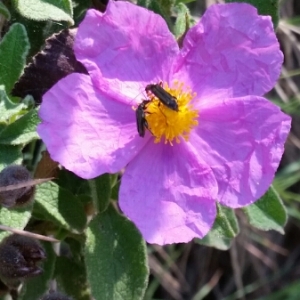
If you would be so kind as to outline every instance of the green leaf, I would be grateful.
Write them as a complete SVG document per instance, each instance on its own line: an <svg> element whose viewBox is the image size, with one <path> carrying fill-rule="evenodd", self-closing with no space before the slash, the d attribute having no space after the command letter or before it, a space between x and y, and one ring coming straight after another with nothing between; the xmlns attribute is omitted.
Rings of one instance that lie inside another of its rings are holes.
<svg viewBox="0 0 300 300"><path fill-rule="evenodd" d="M22 160L22 151L21 153L22 148L19 146L5 145L1 145L1 143L0 144L0 171L10 164L21 164ZM0 141L1 142L1 138Z"/></svg>
<svg viewBox="0 0 300 300"><path fill-rule="evenodd" d="M147 256L145 243L139 232L131 222L124 217L118 214L112 206L111 206L103 213L98 215L91 221L87 230L87 238L85 254L88 277L92 292L95 299L107 300L142 299L147 285L149 271L147 265Z"/></svg>
<svg viewBox="0 0 300 300"><path fill-rule="evenodd" d="M260 15L268 15L272 17L273 25L274 23L274 28L276 28L278 24L279 20L279 12L278 5L279 1L277 0L225 0L226 3L235 2L249 3L257 8Z"/></svg>
<svg viewBox="0 0 300 300"><path fill-rule="evenodd" d="M86 237L84 232L83 234L79 235L72 235L72 237L66 237L63 242L67 245L71 254L72 255L68 255L68 259L69 258L71 257L74 262L78 264L80 264L84 261L83 254L83 247L85 243Z"/></svg>
<svg viewBox="0 0 300 300"><path fill-rule="evenodd" d="M219 250L224 250L222 251L228 250L231 246L232 239L227 238L214 235L214 233L209 233L202 239L195 239L195 242L202 245L215 248Z"/></svg>
<svg viewBox="0 0 300 300"><path fill-rule="evenodd" d="M187 25L189 25L190 14L189 10L185 4L181 3L179 3L176 7L177 12L177 16L176 21L174 27L174 33L176 38L178 38L181 36L185 35L185 34L189 28L188 27Z"/></svg>
<svg viewBox="0 0 300 300"><path fill-rule="evenodd" d="M26 105L22 103L15 103L11 102L6 93L5 88L3 85L0 85L0 123L9 123L11 118L14 116L18 115L22 110L26 108Z"/></svg>
<svg viewBox="0 0 300 300"><path fill-rule="evenodd" d="M181 3L185 4L197 1L195 0L176 0L176 4L180 4Z"/></svg>
<svg viewBox="0 0 300 300"><path fill-rule="evenodd" d="M143 7L147 8L148 6L148 4L149 0L137 0L137 5Z"/></svg>
<svg viewBox="0 0 300 300"><path fill-rule="evenodd" d="M33 109L11 124L5 127L0 133L0 143L10 145L10 144L15 145L21 145L26 144L34 140L39 139L39 137L36 131L36 128L40 121L37 114L37 109Z"/></svg>
<svg viewBox="0 0 300 300"><path fill-rule="evenodd" d="M0 224L3 225L14 228L15 229L24 229L24 228L27 224L31 216L32 206L33 205L30 205L25 208L12 209L8 209L3 207L0 207ZM11 233L4 231L0 232L0 242L5 237Z"/></svg>
<svg viewBox="0 0 300 300"><path fill-rule="evenodd" d="M87 9L91 8L91 4L90 1L80 0L74 0L72 1L73 11L73 17L75 24L79 24L81 22L85 15ZM103 1L101 2L100 0L99 4L104 3Z"/></svg>
<svg viewBox="0 0 300 300"><path fill-rule="evenodd" d="M172 23L170 15L171 15L171 9L173 4L172 2L174 1L170 0L151 0L148 6L148 10L149 9L162 16L164 20L165 20L169 27L170 28L172 28Z"/></svg>
<svg viewBox="0 0 300 300"><path fill-rule="evenodd" d="M85 265L76 263L74 260L63 257L58 257L56 264L55 270L56 278L59 290L64 291L68 295L73 297L77 300L87 300L91 299L88 290L88 286L87 282Z"/></svg>
<svg viewBox="0 0 300 300"><path fill-rule="evenodd" d="M250 224L255 227L262 230L266 231L271 230L275 230L284 235L284 227L287 221L287 213L282 201L277 193L273 187L271 186L264 196L254 203L250 205L242 208L246 215Z"/></svg>
<svg viewBox="0 0 300 300"><path fill-rule="evenodd" d="M90 186L93 200L94 203L98 212L104 212L109 204L110 200L111 192L111 186L110 175L108 174L103 174L103 175L89 181Z"/></svg>
<svg viewBox="0 0 300 300"><path fill-rule="evenodd" d="M36 203L34 209L38 211L39 217L44 216L44 220L50 220L66 229L71 230L75 229L79 231L83 230L86 224L86 217L82 203L71 193L67 190L60 187L53 182L48 182L37 186L37 189L35 199Z"/></svg>
<svg viewBox="0 0 300 300"><path fill-rule="evenodd" d="M42 244L46 253L46 259L41 266L44 272L40 275L27 281L24 287L24 290L20 299L26 300L29 299L40 299L42 295L46 293L48 291L49 287L49 283L53 276L56 257L55 253L54 253L52 244L48 242L42 242Z"/></svg>
<svg viewBox="0 0 300 300"><path fill-rule="evenodd" d="M118 200L119 192L119 190L121 182L119 179L112 187L111 194L111 199L116 200Z"/></svg>
<svg viewBox="0 0 300 300"><path fill-rule="evenodd" d="M237 220L234 212L232 209L219 205L218 206L218 213L216 219L212 228L210 232L202 239L196 239L196 242L203 245L210 246L216 248L220 250L225 250L229 249L231 245L231 241L239 232L239 228Z"/></svg>
<svg viewBox="0 0 300 300"><path fill-rule="evenodd" d="M65 21L71 24L69 25L74 25L74 22L72 18L73 14L72 8L72 4L70 0L13 0L14 3L18 12L24 17L32 20L41 21L47 20L60 21Z"/></svg>
<svg viewBox="0 0 300 300"><path fill-rule="evenodd" d="M90 189L88 181L83 179L79 177L75 174L65 169L64 169L59 172L59 177L56 181L58 185L68 190L74 195L80 195L84 194L86 195L90 195Z"/></svg>
<svg viewBox="0 0 300 300"><path fill-rule="evenodd" d="M11 25L8 31L3 38L0 44L0 62L1 60L0 69L0 84L4 84L7 92L10 92L14 84L18 79L25 65L26 61L26 57L28 53L30 46L25 27L22 24L16 23Z"/></svg>
<svg viewBox="0 0 300 300"><path fill-rule="evenodd" d="M0 15L4 16L7 20L10 20L11 16L9 11L6 6L2 3L2 0L0 3Z"/></svg>

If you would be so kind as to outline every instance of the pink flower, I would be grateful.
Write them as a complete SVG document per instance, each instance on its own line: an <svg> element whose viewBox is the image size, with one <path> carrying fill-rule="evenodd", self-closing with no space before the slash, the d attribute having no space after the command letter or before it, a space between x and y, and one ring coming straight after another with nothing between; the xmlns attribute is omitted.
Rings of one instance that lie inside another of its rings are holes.
<svg viewBox="0 0 300 300"><path fill-rule="evenodd" d="M282 113L279 108L260 96L272 88L279 75L283 58L269 16L259 16L255 8L247 4L231 4L210 6L199 23L188 31L181 50L161 17L145 9L126 2L110 1L105 14L90 9L79 27L75 43L76 58L87 67L90 76L74 73L61 80L45 94L39 113L42 122L37 129L53 159L81 177L89 179L105 173L116 173L126 166L119 193L119 206L126 216L133 221L149 243L165 244L191 241L192 237L204 237L213 225L216 215L216 202L234 209L252 203L265 193L272 181L284 150L284 144L290 128L290 117ZM153 98L146 110L146 118L152 134L147 130L144 139L138 135L133 106L137 107L145 97L145 88L148 84L162 82L169 92L178 99L179 112L166 108L157 98Z"/></svg>

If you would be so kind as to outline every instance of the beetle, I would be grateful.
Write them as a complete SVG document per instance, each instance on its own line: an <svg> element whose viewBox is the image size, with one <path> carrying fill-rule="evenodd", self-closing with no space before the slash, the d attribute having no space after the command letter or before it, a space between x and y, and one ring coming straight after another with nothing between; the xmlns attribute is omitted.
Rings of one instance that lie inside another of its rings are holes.
<svg viewBox="0 0 300 300"><path fill-rule="evenodd" d="M169 93L163 88L161 83L157 84L150 84L145 87L145 90L148 95L150 92L159 99L161 103L162 103L167 107L175 111L178 111L178 107L177 98L173 96Z"/></svg>
<svg viewBox="0 0 300 300"><path fill-rule="evenodd" d="M136 110L136 118L137 130L139 134L140 137L144 137L145 135L145 128L147 128L149 130L147 121L145 115L145 110L147 106L147 104L152 100L143 100L142 103L139 104Z"/></svg>

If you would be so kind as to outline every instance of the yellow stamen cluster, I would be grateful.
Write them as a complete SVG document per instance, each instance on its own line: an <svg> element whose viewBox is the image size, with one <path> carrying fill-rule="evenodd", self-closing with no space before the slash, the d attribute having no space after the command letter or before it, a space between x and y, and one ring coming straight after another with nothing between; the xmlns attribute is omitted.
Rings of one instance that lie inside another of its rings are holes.
<svg viewBox="0 0 300 300"><path fill-rule="evenodd" d="M147 105L146 114L146 118L149 129L155 138L155 143L159 143L164 137L165 143L171 143L175 139L176 143L180 143L180 137L184 138L184 140L188 141L191 130L198 125L198 111L192 107L191 100L197 95L190 90L185 88L183 84L176 81L171 89L165 82L162 87L169 93L177 99L178 111L174 111L163 104L158 98L153 95L151 98L151 102Z"/></svg>

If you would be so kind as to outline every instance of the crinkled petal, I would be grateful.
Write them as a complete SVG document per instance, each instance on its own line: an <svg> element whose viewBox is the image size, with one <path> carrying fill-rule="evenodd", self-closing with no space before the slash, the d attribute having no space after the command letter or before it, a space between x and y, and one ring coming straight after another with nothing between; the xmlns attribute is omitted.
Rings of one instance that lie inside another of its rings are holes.
<svg viewBox="0 0 300 300"><path fill-rule="evenodd" d="M174 243L187 242L196 237L201 238L206 235L212 226L216 216L216 208L215 201L217 193L217 184L210 168L199 162L197 157L193 151L187 148L186 144L174 145L174 146L149 143L137 157L128 165L123 176L119 193L119 203L120 207L127 217L132 220L141 232L144 238L150 243L154 243L162 245Z"/></svg>
<svg viewBox="0 0 300 300"><path fill-rule="evenodd" d="M170 67L179 50L177 43L167 26L164 20L158 15L146 9L127 2L119 1L121 2L110 1L108 5L105 14L95 10L88 10L85 18L80 25L76 36L75 45L75 50L76 58L83 63L89 72L94 85L106 93L116 98L120 93L129 97L133 98L138 96L137 90L141 94L147 84L161 80L167 80L169 76Z"/></svg>
<svg viewBox="0 0 300 300"><path fill-rule="evenodd" d="M203 98L210 96L210 98L218 98L222 96L227 98L251 95L262 95L272 88L279 76L283 59L283 55L279 48L279 44L275 35L270 16L259 16L255 7L241 2L222 5L213 5L208 8L199 23L194 27L190 29L185 38L183 48L174 67L174 78L186 83L197 93L198 97Z"/></svg>
<svg viewBox="0 0 300 300"><path fill-rule="evenodd" d="M279 108L264 98L256 96L247 96L249 97L227 99L218 103L214 102L209 106L203 107L200 111L199 125L191 134L189 142L203 158L207 164L211 166L218 183L219 191L218 199L223 205L235 208L247 205L253 202L262 196L271 184L280 161L284 150L284 144L290 129L291 120L290 117L281 112Z"/></svg>
<svg viewBox="0 0 300 300"><path fill-rule="evenodd" d="M150 134L143 139L139 137L136 129L135 118L135 113L132 107L107 98L98 91L94 90L89 76L77 73L73 73L60 81L44 95L42 104L39 113L42 122L38 127L38 133L46 145L52 159L58 162L71 171L83 178L92 178L107 172L114 173L125 167L132 158L136 155L149 139Z"/></svg>

